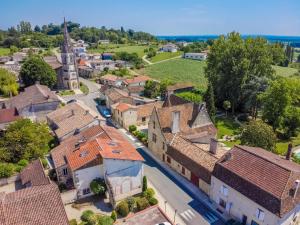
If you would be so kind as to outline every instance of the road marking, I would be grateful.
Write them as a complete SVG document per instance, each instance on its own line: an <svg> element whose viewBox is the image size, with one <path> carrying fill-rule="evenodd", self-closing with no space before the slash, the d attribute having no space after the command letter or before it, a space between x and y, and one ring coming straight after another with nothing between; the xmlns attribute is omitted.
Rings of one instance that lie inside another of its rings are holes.
<svg viewBox="0 0 300 225"><path fill-rule="evenodd" d="M185 211L180 214L186 221L192 220L195 216L194 212L191 210L189 209Z"/></svg>

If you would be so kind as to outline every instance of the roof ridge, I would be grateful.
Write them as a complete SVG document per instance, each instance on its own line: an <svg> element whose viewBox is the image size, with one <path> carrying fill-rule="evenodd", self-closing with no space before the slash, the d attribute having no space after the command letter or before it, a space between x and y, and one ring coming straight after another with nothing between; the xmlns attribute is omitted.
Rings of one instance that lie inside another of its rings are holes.
<svg viewBox="0 0 300 225"><path fill-rule="evenodd" d="M288 182L286 182L285 186L281 194L280 199L282 199L285 191L288 185ZM289 179L287 180L290 180L292 173L292 171L288 172L291 173L289 175Z"/></svg>

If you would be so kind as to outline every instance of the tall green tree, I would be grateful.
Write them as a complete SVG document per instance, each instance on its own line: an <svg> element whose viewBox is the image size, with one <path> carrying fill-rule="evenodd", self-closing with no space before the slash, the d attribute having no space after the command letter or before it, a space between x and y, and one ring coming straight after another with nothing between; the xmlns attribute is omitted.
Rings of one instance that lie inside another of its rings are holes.
<svg viewBox="0 0 300 225"><path fill-rule="evenodd" d="M273 128L262 121L251 121L248 125L244 126L242 131L241 134L241 144L256 147L260 147L265 149L269 151L273 151L275 150L276 142L276 136L272 129Z"/></svg>
<svg viewBox="0 0 300 225"><path fill-rule="evenodd" d="M284 132L285 137L288 138L292 137L297 135L297 130L299 129L300 125L300 110L299 108L294 106L289 106L291 107L288 107L282 119L281 127Z"/></svg>
<svg viewBox="0 0 300 225"><path fill-rule="evenodd" d="M20 76L25 86L29 86L35 84L36 82L40 82L40 84L46 85L51 88L52 87L56 84L57 80L56 74L54 70L40 57L35 55L26 59L26 60L23 64L20 71Z"/></svg>
<svg viewBox="0 0 300 225"><path fill-rule="evenodd" d="M210 84L212 83L208 83L208 87L206 92L204 96L204 100L206 103L206 107L212 121L215 122L216 107L215 106L215 99L212 85Z"/></svg>
<svg viewBox="0 0 300 225"><path fill-rule="evenodd" d="M12 73L5 69L1 68L0 69L0 95L5 95L3 96L7 97L19 94L18 93L18 88L19 86L17 82L16 81L16 76Z"/></svg>
<svg viewBox="0 0 300 225"><path fill-rule="evenodd" d="M29 119L21 119L9 125L4 135L0 140L0 160L2 161L11 162L15 163L22 159L30 160L42 157L50 150L49 144L53 139L50 133L49 127L45 124L37 123L33 122Z"/></svg>

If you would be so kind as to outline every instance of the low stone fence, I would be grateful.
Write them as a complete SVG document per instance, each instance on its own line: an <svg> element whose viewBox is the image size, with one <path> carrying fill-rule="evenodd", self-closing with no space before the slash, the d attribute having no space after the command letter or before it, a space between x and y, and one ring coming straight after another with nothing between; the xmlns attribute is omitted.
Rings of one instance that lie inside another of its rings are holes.
<svg viewBox="0 0 300 225"><path fill-rule="evenodd" d="M0 181L0 186L4 186L15 182L20 180L20 176L18 173L17 175L9 177L10 178L1 178Z"/></svg>

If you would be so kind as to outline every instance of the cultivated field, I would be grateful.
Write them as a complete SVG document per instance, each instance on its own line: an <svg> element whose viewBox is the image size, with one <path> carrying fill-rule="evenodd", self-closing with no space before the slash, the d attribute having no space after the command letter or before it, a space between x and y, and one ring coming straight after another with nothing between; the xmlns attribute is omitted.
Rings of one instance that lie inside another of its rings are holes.
<svg viewBox="0 0 300 225"><path fill-rule="evenodd" d="M294 68L289 67L273 66L273 69L274 67L276 73L278 76L289 77L294 75L297 74L298 70Z"/></svg>
<svg viewBox="0 0 300 225"><path fill-rule="evenodd" d="M127 45L117 44L119 45L114 44L110 44L108 45L101 45L96 49L89 49L88 51L91 53L98 53L109 52L113 53L117 52L121 52L136 53L141 57L144 55L145 55L144 50L150 46L142 45Z"/></svg>
<svg viewBox="0 0 300 225"><path fill-rule="evenodd" d="M0 56L4 56L9 55L10 51L10 49L8 48L0 48Z"/></svg>
<svg viewBox="0 0 300 225"><path fill-rule="evenodd" d="M172 52L167 52L157 53L156 56L153 57L149 60L154 63L157 62L165 60L179 56L180 56L184 53L182 52L178 51L180 52L170 53Z"/></svg>

